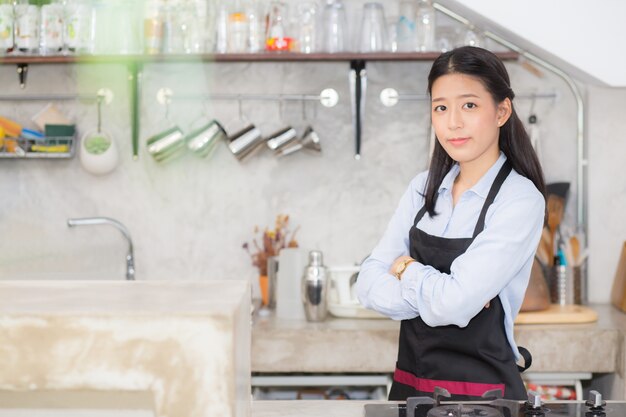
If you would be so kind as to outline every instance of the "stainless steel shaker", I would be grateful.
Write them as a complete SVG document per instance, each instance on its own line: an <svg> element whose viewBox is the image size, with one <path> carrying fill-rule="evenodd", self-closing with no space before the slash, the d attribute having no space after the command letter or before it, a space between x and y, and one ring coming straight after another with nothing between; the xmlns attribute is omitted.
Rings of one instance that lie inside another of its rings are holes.
<svg viewBox="0 0 626 417"><path fill-rule="evenodd" d="M323 265L322 252L318 251L309 251L309 265L305 268L302 283L302 296L305 313L307 320L313 322L322 321L326 318L327 310L327 275L325 266Z"/></svg>

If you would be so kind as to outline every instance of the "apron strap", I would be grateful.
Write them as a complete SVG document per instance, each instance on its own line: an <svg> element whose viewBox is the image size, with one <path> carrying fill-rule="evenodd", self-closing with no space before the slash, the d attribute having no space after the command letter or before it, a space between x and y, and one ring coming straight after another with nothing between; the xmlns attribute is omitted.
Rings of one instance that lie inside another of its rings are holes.
<svg viewBox="0 0 626 417"><path fill-rule="evenodd" d="M518 346L518 350L520 354L523 358L525 363L523 367L518 365L517 365L519 372L523 372L529 368L531 368L530 367L532 363L532 356L530 352L525 348L520 346Z"/></svg>
<svg viewBox="0 0 626 417"><path fill-rule="evenodd" d="M502 166L499 171L491 187L478 219L473 235L473 238L476 238L479 233L483 231L487 212L488 209L493 202L502 185L508 176L512 169L512 167L508 159L507 159Z"/></svg>

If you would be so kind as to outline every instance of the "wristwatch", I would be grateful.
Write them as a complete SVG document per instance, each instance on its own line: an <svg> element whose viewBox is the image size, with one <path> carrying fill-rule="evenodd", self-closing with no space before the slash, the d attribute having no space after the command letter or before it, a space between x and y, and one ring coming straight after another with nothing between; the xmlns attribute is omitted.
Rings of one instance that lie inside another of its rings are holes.
<svg viewBox="0 0 626 417"><path fill-rule="evenodd" d="M397 265L394 271L394 274L398 280L401 280L401 277L404 272L410 263L415 262L416 262L414 259L410 258L403 261Z"/></svg>

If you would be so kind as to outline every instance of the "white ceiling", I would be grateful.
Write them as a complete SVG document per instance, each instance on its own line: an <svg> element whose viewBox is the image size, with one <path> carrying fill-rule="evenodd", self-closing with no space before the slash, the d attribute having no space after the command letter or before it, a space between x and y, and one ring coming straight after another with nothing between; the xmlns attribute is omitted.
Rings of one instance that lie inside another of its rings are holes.
<svg viewBox="0 0 626 417"><path fill-rule="evenodd" d="M626 87L626 0L526 0L522 1L506 0L436 0L441 4L471 20L478 26L498 33L519 46L561 68L566 72L583 81L614 87Z"/></svg>

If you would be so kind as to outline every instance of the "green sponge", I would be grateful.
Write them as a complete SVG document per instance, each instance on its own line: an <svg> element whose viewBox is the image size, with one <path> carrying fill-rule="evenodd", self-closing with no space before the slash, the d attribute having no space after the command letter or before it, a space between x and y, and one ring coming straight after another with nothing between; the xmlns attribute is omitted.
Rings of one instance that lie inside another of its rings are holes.
<svg viewBox="0 0 626 417"><path fill-rule="evenodd" d="M45 136L49 138L52 137L70 137L74 136L75 132L75 125L65 125L49 124L45 124Z"/></svg>

